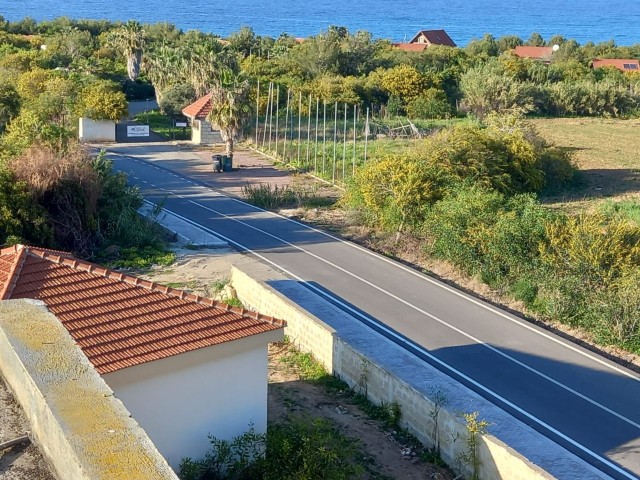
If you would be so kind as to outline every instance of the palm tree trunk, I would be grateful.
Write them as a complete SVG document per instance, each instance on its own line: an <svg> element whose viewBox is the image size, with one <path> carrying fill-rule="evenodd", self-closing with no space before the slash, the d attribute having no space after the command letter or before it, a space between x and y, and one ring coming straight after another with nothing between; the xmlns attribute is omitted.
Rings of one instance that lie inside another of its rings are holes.
<svg viewBox="0 0 640 480"><path fill-rule="evenodd" d="M233 158L234 146L234 141L232 136L227 137L226 146L226 153L228 157Z"/></svg>
<svg viewBox="0 0 640 480"><path fill-rule="evenodd" d="M139 75L141 64L142 52L141 50L137 50L130 53L127 60L127 68L128 76L131 81L136 81Z"/></svg>

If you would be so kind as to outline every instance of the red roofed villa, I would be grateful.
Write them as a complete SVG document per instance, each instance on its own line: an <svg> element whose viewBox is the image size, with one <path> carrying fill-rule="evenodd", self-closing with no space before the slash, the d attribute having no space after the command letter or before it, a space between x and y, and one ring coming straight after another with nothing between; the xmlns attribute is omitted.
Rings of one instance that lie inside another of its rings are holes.
<svg viewBox="0 0 640 480"><path fill-rule="evenodd" d="M640 72L640 60L636 59L601 59L595 58L592 64L592 68L596 68L613 67L624 72Z"/></svg>
<svg viewBox="0 0 640 480"><path fill-rule="evenodd" d="M212 109L211 100L211 94L207 94L186 107L181 111L185 116L189 118L192 128L192 143L200 145L209 145L223 142L219 129L215 129L207 118Z"/></svg>
<svg viewBox="0 0 640 480"><path fill-rule="evenodd" d="M517 57L538 60L549 63L553 54L557 49L555 46L546 47L542 46L526 46L516 46L513 52Z"/></svg>
<svg viewBox="0 0 640 480"><path fill-rule="evenodd" d="M211 447L207 437L210 433L221 439L230 439L246 431L251 421L258 432L265 432L267 419L267 344L283 339L284 322L252 312L120 273L77 259L66 253L19 245L0 250L0 300L28 298L42 301L64 326L82 351L175 470L183 457L202 457Z"/></svg>
<svg viewBox="0 0 640 480"><path fill-rule="evenodd" d="M445 30L422 30L417 33L409 43L399 43L393 44L393 46L402 50L410 52L420 52L433 45L439 45L453 47L457 46Z"/></svg>

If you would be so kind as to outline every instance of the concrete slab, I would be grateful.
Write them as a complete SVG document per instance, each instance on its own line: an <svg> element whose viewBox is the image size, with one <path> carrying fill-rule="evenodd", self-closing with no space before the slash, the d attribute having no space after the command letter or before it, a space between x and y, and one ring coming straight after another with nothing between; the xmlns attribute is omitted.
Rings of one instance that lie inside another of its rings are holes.
<svg viewBox="0 0 640 480"><path fill-rule="evenodd" d="M156 219L158 223L168 230L176 234L179 240L182 244L200 248L225 248L229 247L228 243L220 238L194 225L187 220L177 216L162 208ZM157 206L151 202L145 200L145 204L139 211L141 214L146 216L150 215Z"/></svg>

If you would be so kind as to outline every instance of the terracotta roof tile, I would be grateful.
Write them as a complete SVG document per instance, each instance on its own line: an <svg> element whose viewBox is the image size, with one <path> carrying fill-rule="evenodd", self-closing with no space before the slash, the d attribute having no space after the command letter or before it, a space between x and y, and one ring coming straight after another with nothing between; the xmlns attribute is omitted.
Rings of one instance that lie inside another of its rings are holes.
<svg viewBox="0 0 640 480"><path fill-rule="evenodd" d="M513 52L517 56L522 58L543 59L550 59L553 53L553 47L527 46L516 46Z"/></svg>
<svg viewBox="0 0 640 480"><path fill-rule="evenodd" d="M76 259L65 253L30 247L16 246L0 250L0 299L32 298L42 300L62 323L98 371L103 374L166 357L282 328L284 322L209 299L157 284Z"/></svg>
<svg viewBox="0 0 640 480"><path fill-rule="evenodd" d="M397 44L393 44L393 46L404 51L411 52L421 52L425 50L428 46L426 43L395 43Z"/></svg>
<svg viewBox="0 0 640 480"><path fill-rule="evenodd" d="M629 72L640 72L640 61L637 59L603 59L595 58L592 64L593 68L614 67L622 71Z"/></svg>
<svg viewBox="0 0 640 480"><path fill-rule="evenodd" d="M182 111L183 114L188 117L194 119L192 118L202 119L206 118L211 111L212 108L211 103L211 94L207 94L186 107Z"/></svg>

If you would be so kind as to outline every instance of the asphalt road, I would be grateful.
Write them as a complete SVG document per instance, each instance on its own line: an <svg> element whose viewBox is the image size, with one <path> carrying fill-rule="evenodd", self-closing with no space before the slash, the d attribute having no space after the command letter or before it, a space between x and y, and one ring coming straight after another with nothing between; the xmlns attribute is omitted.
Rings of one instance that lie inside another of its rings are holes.
<svg viewBox="0 0 640 480"><path fill-rule="evenodd" d="M164 201L164 208L213 231L241 249L247 250L296 278L315 291L411 351L614 478L640 478L640 376L570 342L429 277L351 243L220 194L194 181L145 162L126 157L114 157L116 168L129 173L130 182L139 185L144 196L152 202Z"/></svg>

